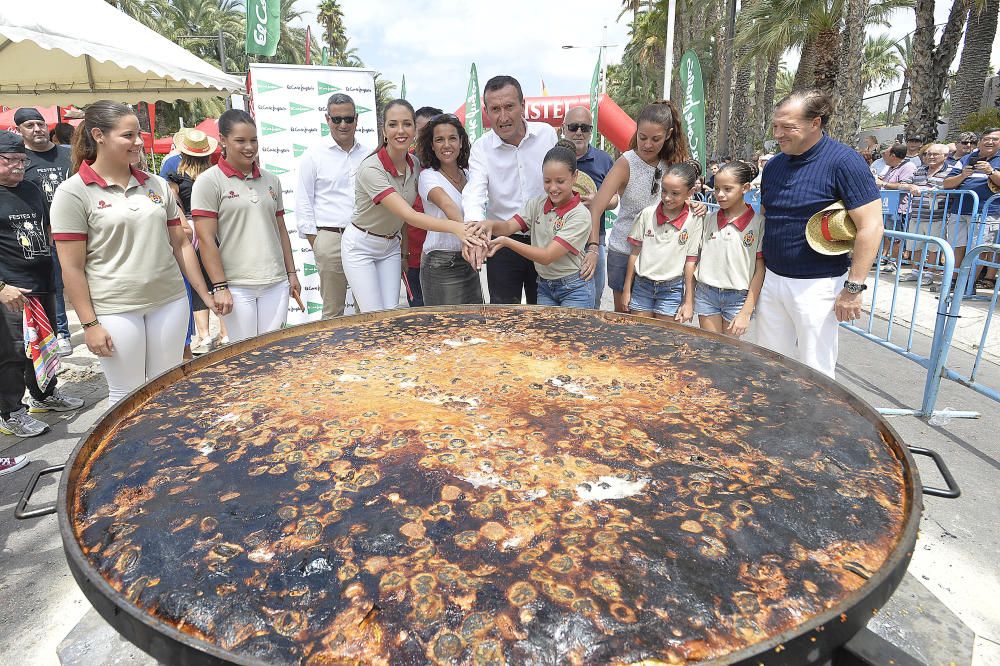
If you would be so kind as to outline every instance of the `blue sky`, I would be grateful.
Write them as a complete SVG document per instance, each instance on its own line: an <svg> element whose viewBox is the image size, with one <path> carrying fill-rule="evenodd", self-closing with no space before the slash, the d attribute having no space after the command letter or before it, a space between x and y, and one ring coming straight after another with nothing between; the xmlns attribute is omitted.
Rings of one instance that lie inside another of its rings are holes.
<svg viewBox="0 0 1000 666"><path fill-rule="evenodd" d="M539 95L543 78L551 95L587 94L597 55L597 48L563 50L562 44L593 46L603 42L603 25L607 25L607 43L620 45L608 50L609 62L619 62L627 39L629 15L618 22L619 3L612 0L577 0L573 3L542 0L507 0L503 3L483 3L464 0L340 0L349 39L366 63L398 85L405 73L409 100L416 106L430 105L453 111L464 102L471 62L477 63L480 87L493 74L510 74L518 78L527 96ZM898 39L915 28L912 10L897 11L890 29L878 28ZM299 0L299 6L312 14L314 34L319 38L322 33L315 21L316 0ZM936 21L945 22L951 3L947 0L937 0ZM1000 33L993 45L993 65L1000 67ZM786 56L786 66L794 68L798 56L793 53ZM886 91L899 87L898 82L886 86Z"/></svg>

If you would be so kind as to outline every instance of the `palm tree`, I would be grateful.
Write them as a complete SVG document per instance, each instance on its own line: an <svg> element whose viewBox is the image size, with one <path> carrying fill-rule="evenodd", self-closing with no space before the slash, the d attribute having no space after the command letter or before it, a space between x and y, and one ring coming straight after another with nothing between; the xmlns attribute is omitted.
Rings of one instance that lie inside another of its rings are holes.
<svg viewBox="0 0 1000 666"><path fill-rule="evenodd" d="M944 99L944 93L947 82L949 65L954 60L967 18L971 0L954 0L939 41L935 42L934 0L915 0L916 29L913 34L913 63L910 81L910 102L906 127L906 134L937 137L937 121Z"/></svg>
<svg viewBox="0 0 1000 666"><path fill-rule="evenodd" d="M902 39L897 41L894 46L900 59L903 72L901 85L896 102L895 108L892 113L891 124L897 123L902 115L909 89L909 82L912 63L912 35L907 35Z"/></svg>
<svg viewBox="0 0 1000 666"><path fill-rule="evenodd" d="M985 78L990 75L990 52L997 29L998 13L1000 13L1000 0L985 0L970 8L958 72L951 89L950 99L952 104L951 112L949 116L949 137L955 139L969 114L978 111L983 93Z"/></svg>
<svg viewBox="0 0 1000 666"><path fill-rule="evenodd" d="M899 78L899 72L904 66L895 43L888 34L883 34L873 37L868 35L865 40L863 58L861 62L860 76L864 92L889 84Z"/></svg>
<svg viewBox="0 0 1000 666"><path fill-rule="evenodd" d="M346 28L343 21L343 13L337 0L323 0L318 7L317 19L324 29L323 37L329 49L330 62L336 62L342 59L347 50L348 39L346 33Z"/></svg>

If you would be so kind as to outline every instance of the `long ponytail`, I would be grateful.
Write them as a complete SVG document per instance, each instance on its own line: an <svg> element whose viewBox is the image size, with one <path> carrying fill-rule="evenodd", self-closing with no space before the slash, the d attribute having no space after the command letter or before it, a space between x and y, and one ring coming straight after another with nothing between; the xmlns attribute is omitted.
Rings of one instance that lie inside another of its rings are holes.
<svg viewBox="0 0 1000 666"><path fill-rule="evenodd" d="M72 173L76 173L84 161L94 161L97 157L98 144L93 137L92 129L97 128L106 134L110 133L119 122L121 118L135 113L128 105L108 100L99 100L86 107L83 121L78 126L73 135L71 153Z"/></svg>
<svg viewBox="0 0 1000 666"><path fill-rule="evenodd" d="M670 135L665 140L659 154L659 158L669 164L676 164L686 161L691 157L687 143L681 124L680 113L670 100L659 100L644 107L637 119L637 125L646 122L653 123L661 126ZM633 135L630 148L635 149L637 142L637 135Z"/></svg>

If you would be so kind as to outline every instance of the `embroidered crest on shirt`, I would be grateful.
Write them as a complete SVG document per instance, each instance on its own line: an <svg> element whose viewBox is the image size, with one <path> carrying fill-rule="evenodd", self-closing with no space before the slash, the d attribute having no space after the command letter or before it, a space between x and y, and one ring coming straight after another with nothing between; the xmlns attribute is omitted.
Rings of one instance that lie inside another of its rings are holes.
<svg viewBox="0 0 1000 666"><path fill-rule="evenodd" d="M106 203L104 200L99 200L97 206L97 208L101 210L106 209L111 207L111 204Z"/></svg>
<svg viewBox="0 0 1000 666"><path fill-rule="evenodd" d="M274 190L273 187L269 186L268 191L273 201L277 202L278 198L277 194Z"/></svg>
<svg viewBox="0 0 1000 666"><path fill-rule="evenodd" d="M678 237L678 242L680 245L684 245L687 243L689 236L688 232L685 228L685 230L681 231Z"/></svg>
<svg viewBox="0 0 1000 666"><path fill-rule="evenodd" d="M554 228L557 232L562 229L564 225L564 219L561 217L556 217L553 223Z"/></svg>
<svg viewBox="0 0 1000 666"><path fill-rule="evenodd" d="M744 246L748 248L751 247L756 239L756 237L753 231L748 231L743 237L742 242Z"/></svg>
<svg viewBox="0 0 1000 666"><path fill-rule="evenodd" d="M157 193L154 190L150 189L147 193L148 198L155 204L159 205L163 205L163 198Z"/></svg>
<svg viewBox="0 0 1000 666"><path fill-rule="evenodd" d="M653 231L650 229L646 229L644 236L648 238L652 238L654 235Z"/></svg>
<svg viewBox="0 0 1000 666"><path fill-rule="evenodd" d="M226 196L228 199L232 199L239 198L239 194L232 190L230 190Z"/></svg>

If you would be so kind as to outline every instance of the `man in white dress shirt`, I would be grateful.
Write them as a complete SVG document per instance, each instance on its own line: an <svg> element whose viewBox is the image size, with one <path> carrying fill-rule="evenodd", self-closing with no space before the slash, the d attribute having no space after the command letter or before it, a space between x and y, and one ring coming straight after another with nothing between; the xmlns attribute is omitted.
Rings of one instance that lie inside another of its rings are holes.
<svg viewBox="0 0 1000 666"><path fill-rule="evenodd" d="M299 236L308 240L313 250L320 279L320 293L323 303L322 315L324 319L343 315L346 301L347 281L341 258L341 244L342 234L353 213L355 200L355 179L360 163L370 152L356 141L357 113L353 99L348 95L337 93L328 98L326 119L334 142L329 146L314 146L304 154L299 164L295 214Z"/></svg>
<svg viewBox="0 0 1000 666"><path fill-rule="evenodd" d="M549 124L525 121L525 106L521 86L513 77L502 75L491 78L485 85L483 96L485 111L492 128L474 143L471 150L469 179L463 191L463 208L466 221L507 220L513 217L529 199L545 194L542 177L542 163L544 156L557 142L557 133ZM527 304L537 303L537 277L533 263L505 247L487 261L487 277L491 304L521 303L523 289ZM529 244L531 239L525 234L516 234L511 237Z"/></svg>

